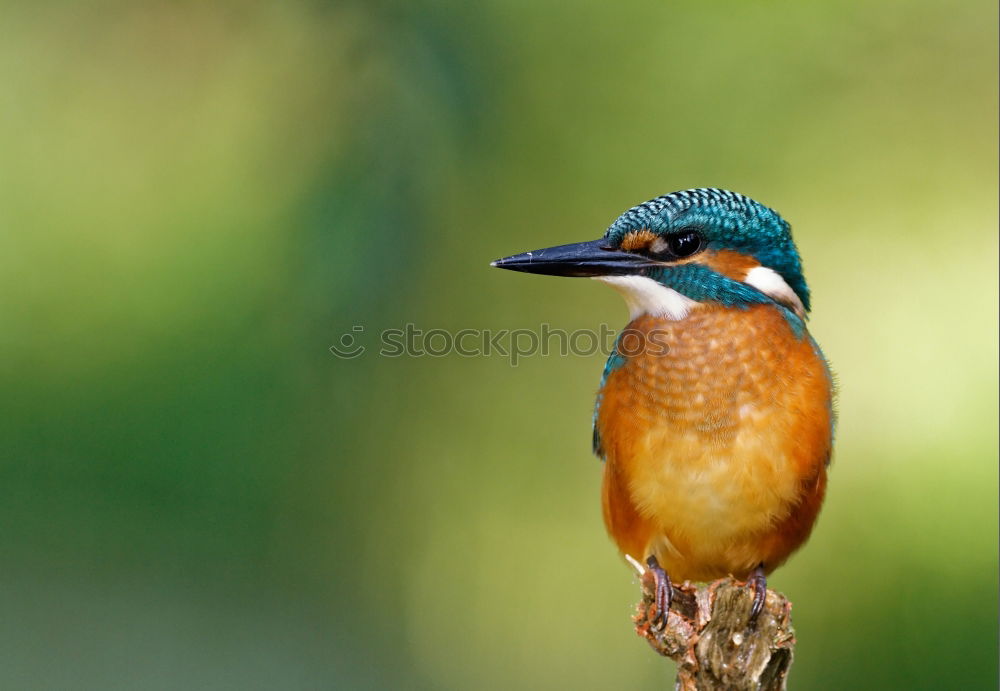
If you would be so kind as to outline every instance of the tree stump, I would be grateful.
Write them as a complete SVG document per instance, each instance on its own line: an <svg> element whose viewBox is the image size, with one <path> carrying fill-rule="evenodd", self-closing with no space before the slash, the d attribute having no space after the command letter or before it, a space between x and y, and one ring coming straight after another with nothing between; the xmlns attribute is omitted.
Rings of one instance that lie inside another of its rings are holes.
<svg viewBox="0 0 1000 691"><path fill-rule="evenodd" d="M791 603L780 593L768 589L763 609L755 623L749 622L754 588L731 578L722 579L698 588L687 582L673 586L673 597L666 624L660 631L651 620L656 614L653 574L644 570L641 576L642 599L633 618L637 634L647 640L653 649L677 663L676 689L683 691L725 690L730 691L779 691L784 689L788 672L792 663L795 635L791 623Z"/></svg>

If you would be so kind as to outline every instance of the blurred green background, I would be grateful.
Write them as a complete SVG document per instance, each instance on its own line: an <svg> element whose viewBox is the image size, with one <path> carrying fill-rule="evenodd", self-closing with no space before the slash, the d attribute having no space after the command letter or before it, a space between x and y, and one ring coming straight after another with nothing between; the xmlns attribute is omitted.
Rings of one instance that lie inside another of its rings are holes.
<svg viewBox="0 0 1000 691"><path fill-rule="evenodd" d="M799 640L792 688L997 688L997 309L997 9L994 2L489 2L427 1L404 3L239 2L5 3L0 8L0 268L0 440L0 687L14 689L659 689L672 685L672 669L629 630L637 584L603 532L598 495L600 464L590 454L590 418L603 357L529 357L513 368L504 357L378 357L378 331L385 328L583 329L626 322L619 296L597 284L490 271L488 260L519 251L597 237L623 209L661 193L694 186L726 186L774 206L793 224L814 294L813 330L839 375L841 418L828 502L810 544L771 579L793 599ZM337 359L327 350L349 332L370 350L354 360Z"/></svg>

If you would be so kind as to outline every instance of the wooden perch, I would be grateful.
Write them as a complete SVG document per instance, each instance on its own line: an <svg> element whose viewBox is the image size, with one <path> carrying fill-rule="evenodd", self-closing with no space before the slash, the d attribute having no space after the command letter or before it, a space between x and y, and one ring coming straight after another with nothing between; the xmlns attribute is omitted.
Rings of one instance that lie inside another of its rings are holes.
<svg viewBox="0 0 1000 691"><path fill-rule="evenodd" d="M727 690L736 691L777 691L785 689L786 678L792 662L795 636L790 617L791 603L780 593L768 589L763 609L754 625L750 623L753 588L731 578L722 579L699 588L687 583L673 586L673 596L665 627L660 631L652 621L656 614L654 575L648 570L641 575L642 599L633 618L636 633L647 640L653 649L678 663L676 689L683 691Z"/></svg>

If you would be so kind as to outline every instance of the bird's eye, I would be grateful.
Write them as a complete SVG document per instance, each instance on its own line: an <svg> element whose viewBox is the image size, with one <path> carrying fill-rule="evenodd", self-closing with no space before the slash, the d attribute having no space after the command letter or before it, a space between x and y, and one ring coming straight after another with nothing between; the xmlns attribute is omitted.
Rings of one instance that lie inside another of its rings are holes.
<svg viewBox="0 0 1000 691"><path fill-rule="evenodd" d="M701 234L696 231L682 231L663 236L657 239L650 248L650 254L656 258L663 260L668 260L684 258L693 255L703 248L704 243Z"/></svg>

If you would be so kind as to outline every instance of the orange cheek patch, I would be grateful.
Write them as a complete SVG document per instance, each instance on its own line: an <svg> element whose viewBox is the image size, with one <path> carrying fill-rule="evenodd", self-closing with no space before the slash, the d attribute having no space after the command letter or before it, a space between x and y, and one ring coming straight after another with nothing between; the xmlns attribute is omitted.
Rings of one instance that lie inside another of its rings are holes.
<svg viewBox="0 0 1000 691"><path fill-rule="evenodd" d="M752 257L731 250L708 251L692 258L692 262L699 263L709 267L719 273L737 281L743 281L748 271L761 265L758 261Z"/></svg>
<svg viewBox="0 0 1000 691"><path fill-rule="evenodd" d="M628 232L624 237L619 248L626 251L633 251L647 248L656 239L656 235L646 228Z"/></svg>

